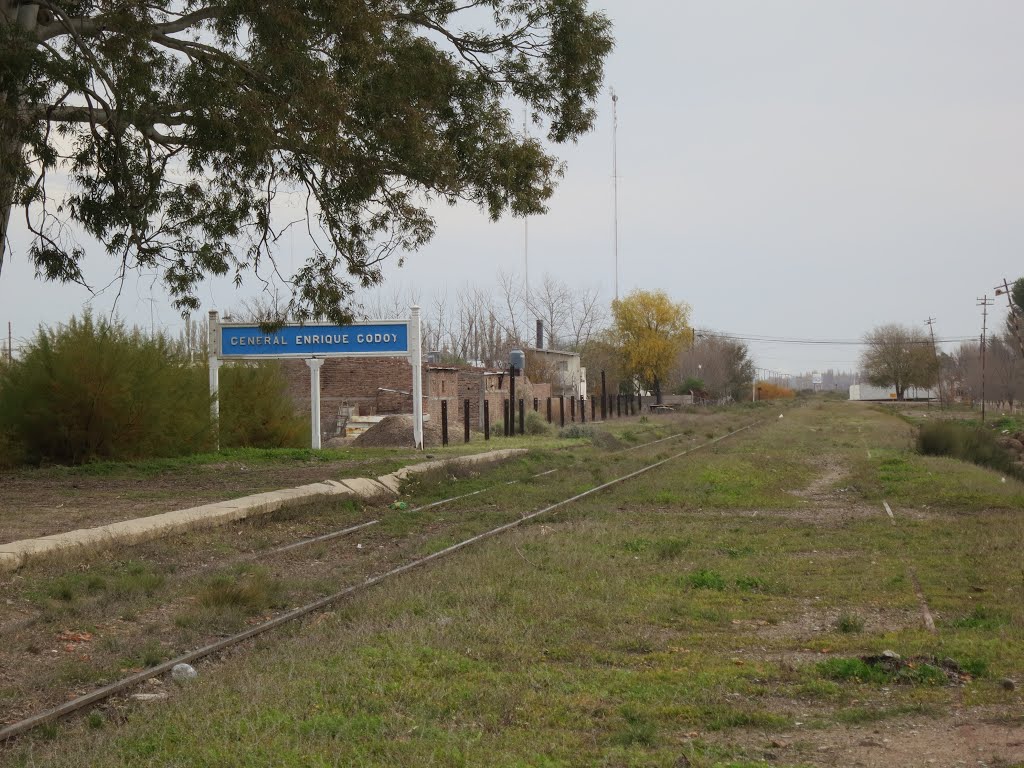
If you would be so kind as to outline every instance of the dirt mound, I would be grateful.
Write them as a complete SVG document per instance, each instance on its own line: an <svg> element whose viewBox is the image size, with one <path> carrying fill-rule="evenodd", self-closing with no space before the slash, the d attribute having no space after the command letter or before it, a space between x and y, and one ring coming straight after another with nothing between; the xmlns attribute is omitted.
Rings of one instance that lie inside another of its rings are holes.
<svg viewBox="0 0 1024 768"><path fill-rule="evenodd" d="M411 415L393 415L385 418L356 438L351 444L357 447L414 447L413 438L413 420ZM423 434L425 446L440 445L441 441L441 432L440 425L428 421L424 423Z"/></svg>

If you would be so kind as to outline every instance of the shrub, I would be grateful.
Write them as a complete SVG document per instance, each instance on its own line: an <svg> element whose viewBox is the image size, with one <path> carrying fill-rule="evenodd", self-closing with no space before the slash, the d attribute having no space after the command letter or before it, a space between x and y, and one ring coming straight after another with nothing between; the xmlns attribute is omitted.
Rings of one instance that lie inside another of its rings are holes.
<svg viewBox="0 0 1024 768"><path fill-rule="evenodd" d="M580 424L571 424L559 430L558 437L564 439L589 439L593 434L593 430L588 426Z"/></svg>
<svg viewBox="0 0 1024 768"><path fill-rule="evenodd" d="M551 431L551 427L540 413L532 411L526 414L525 427L526 433L530 435L548 435Z"/></svg>
<svg viewBox="0 0 1024 768"><path fill-rule="evenodd" d="M308 445L308 421L297 415L287 392L288 382L278 361L267 361L256 364L238 364L222 367L220 373L220 443L227 447L260 447L264 448L301 447Z"/></svg>
<svg viewBox="0 0 1024 768"><path fill-rule="evenodd" d="M949 421L935 421L922 425L919 431L917 445L920 454L954 457L1019 477L1023 475L1013 464L1011 457L996 441L995 435L982 428Z"/></svg>
<svg viewBox="0 0 1024 768"><path fill-rule="evenodd" d="M161 334L149 336L118 323L88 314L52 329L40 329L20 360L0 371L0 466L23 462L82 463L99 460L126 460L180 455L209 449L213 446L207 366L191 364L179 346ZM284 447L302 445L306 421L295 415L286 391L286 382L278 362L226 367L221 370L221 443L226 446Z"/></svg>
<svg viewBox="0 0 1024 768"><path fill-rule="evenodd" d="M28 461L83 462L99 459L121 459L175 455L207 447L210 440L207 381L204 370L187 365L164 336L145 337L138 330L128 331L122 323L94 318L88 313L54 329L40 329L19 361L4 371L0 384L0 433L6 433Z"/></svg>
<svg viewBox="0 0 1024 768"><path fill-rule="evenodd" d="M791 389L767 382L757 383L758 400L789 399L795 398L796 393Z"/></svg>

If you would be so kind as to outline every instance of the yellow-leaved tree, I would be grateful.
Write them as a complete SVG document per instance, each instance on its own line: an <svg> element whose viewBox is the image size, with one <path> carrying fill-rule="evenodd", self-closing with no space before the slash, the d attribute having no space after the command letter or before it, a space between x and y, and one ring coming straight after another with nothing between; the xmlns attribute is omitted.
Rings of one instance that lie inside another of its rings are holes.
<svg viewBox="0 0 1024 768"><path fill-rule="evenodd" d="M662 402L661 385L667 376L671 365L680 351L693 339L689 323L691 308L684 302L673 302L665 292L636 290L623 298L612 302L614 325L613 331L621 350L624 372L645 388L653 390L658 403Z"/></svg>

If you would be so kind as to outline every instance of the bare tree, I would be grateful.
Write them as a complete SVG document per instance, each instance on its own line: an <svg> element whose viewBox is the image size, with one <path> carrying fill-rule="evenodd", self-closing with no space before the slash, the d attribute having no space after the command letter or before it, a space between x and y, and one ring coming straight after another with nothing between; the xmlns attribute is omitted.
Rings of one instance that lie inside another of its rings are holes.
<svg viewBox="0 0 1024 768"><path fill-rule="evenodd" d="M696 335L693 345L681 351L674 366L671 378L677 386L689 379L700 380L705 390L720 398L727 397L738 399L749 390L754 371L747 347L741 343L707 333Z"/></svg>
<svg viewBox="0 0 1024 768"><path fill-rule="evenodd" d="M865 336L866 348L861 356L861 369L870 383L877 386L892 386L896 388L897 400L903 400L905 391L911 387L932 387L937 381L937 366L930 339L919 330L896 324L888 324L876 328Z"/></svg>
<svg viewBox="0 0 1024 768"><path fill-rule="evenodd" d="M989 341L986 349L987 383L987 396L989 400L1007 404L1012 411L1015 401L1020 399L1022 380L1024 372L1024 365L1015 347L1016 337L1005 333L1002 337L996 336Z"/></svg>

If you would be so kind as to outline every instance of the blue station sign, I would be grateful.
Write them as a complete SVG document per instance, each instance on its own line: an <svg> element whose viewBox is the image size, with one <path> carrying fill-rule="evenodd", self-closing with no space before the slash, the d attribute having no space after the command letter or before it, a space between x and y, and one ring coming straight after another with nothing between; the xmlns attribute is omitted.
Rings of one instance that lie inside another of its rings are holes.
<svg viewBox="0 0 1024 768"><path fill-rule="evenodd" d="M409 353L409 327L407 321L388 321L347 325L287 325L271 333L263 332L258 325L220 324L220 356L224 358L343 356L403 355Z"/></svg>

